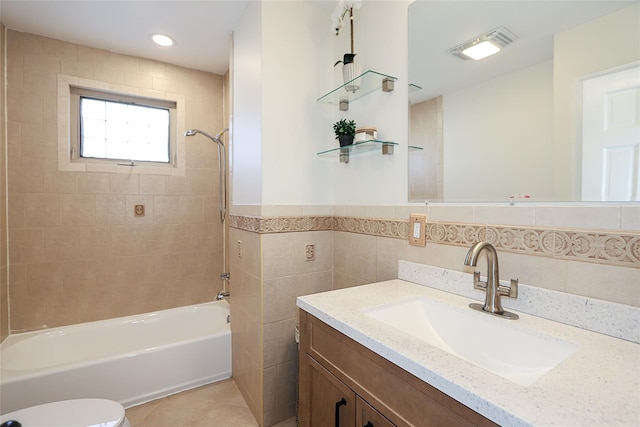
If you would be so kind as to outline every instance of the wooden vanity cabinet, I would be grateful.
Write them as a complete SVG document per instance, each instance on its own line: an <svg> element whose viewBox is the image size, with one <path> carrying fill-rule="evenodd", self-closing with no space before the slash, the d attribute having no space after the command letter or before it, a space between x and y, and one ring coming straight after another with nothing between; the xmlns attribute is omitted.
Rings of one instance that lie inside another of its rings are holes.
<svg viewBox="0 0 640 427"><path fill-rule="evenodd" d="M496 424L373 352L304 311L300 309L300 389L299 427L399 427L414 426L419 427L442 426L496 426Z"/></svg>

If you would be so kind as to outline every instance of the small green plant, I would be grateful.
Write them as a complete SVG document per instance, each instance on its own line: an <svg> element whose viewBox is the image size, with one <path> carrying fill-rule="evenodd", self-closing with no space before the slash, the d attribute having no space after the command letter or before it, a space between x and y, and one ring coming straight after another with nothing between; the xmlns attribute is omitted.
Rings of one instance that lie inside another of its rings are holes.
<svg viewBox="0 0 640 427"><path fill-rule="evenodd" d="M348 135L355 136L356 124L354 120L341 119L333 125L334 132L337 138L343 135Z"/></svg>

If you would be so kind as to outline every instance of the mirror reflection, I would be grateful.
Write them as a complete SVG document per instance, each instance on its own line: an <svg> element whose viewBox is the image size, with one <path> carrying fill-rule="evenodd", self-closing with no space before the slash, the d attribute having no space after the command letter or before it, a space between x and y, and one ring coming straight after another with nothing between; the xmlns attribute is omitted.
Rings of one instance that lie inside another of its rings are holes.
<svg viewBox="0 0 640 427"><path fill-rule="evenodd" d="M516 199L542 201L639 201L640 195L640 1L415 1L409 8L409 145L419 148L409 150L409 201L502 201ZM487 38L499 46L500 52L479 60L463 59L457 46L474 44Z"/></svg>

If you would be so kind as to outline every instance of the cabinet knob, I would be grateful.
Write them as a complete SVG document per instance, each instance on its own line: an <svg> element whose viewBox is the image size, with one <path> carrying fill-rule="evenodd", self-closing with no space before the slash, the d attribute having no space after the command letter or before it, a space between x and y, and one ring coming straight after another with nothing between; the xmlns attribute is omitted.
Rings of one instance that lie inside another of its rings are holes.
<svg viewBox="0 0 640 427"><path fill-rule="evenodd" d="M368 421L367 424L366 424L362 427L374 427L374 424L370 421Z"/></svg>
<svg viewBox="0 0 640 427"><path fill-rule="evenodd" d="M345 406L347 405L347 401L343 398L341 398L335 405L335 427L340 427L340 408L341 406Z"/></svg>

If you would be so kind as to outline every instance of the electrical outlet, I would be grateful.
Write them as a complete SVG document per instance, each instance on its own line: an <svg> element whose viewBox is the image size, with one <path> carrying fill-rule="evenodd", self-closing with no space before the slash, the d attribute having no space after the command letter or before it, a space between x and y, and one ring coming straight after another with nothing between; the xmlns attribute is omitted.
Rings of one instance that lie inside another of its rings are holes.
<svg viewBox="0 0 640 427"><path fill-rule="evenodd" d="M236 252L238 257L242 259L243 253L242 241L238 240L236 243Z"/></svg>
<svg viewBox="0 0 640 427"><path fill-rule="evenodd" d="M305 260L308 261L314 261L316 256L315 255L315 244L307 244L306 247Z"/></svg>

